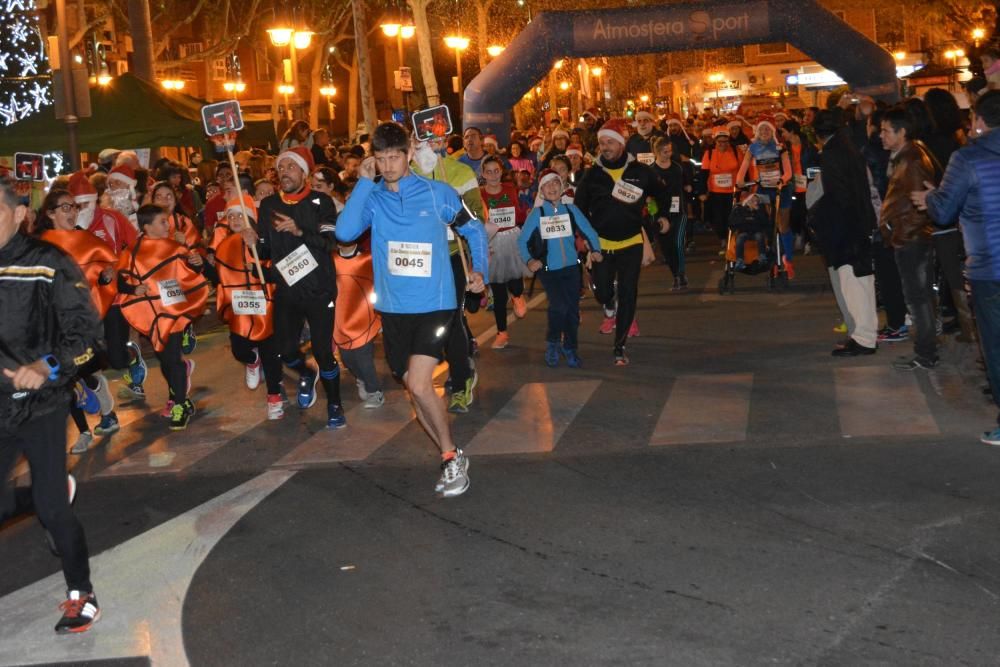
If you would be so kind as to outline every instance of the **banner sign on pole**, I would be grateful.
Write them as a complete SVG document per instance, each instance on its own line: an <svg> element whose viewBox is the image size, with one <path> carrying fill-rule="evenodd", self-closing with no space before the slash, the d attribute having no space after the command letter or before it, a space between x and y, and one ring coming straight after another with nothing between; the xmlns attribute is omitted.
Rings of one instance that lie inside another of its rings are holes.
<svg viewBox="0 0 1000 667"><path fill-rule="evenodd" d="M14 170L16 179L20 180L41 181L45 181L45 176L44 155L31 153L15 153L14 158Z"/></svg>
<svg viewBox="0 0 1000 667"><path fill-rule="evenodd" d="M244 128L244 124L241 109L238 100L231 100L203 106L201 111L203 123L206 135L211 136L237 132Z"/></svg>

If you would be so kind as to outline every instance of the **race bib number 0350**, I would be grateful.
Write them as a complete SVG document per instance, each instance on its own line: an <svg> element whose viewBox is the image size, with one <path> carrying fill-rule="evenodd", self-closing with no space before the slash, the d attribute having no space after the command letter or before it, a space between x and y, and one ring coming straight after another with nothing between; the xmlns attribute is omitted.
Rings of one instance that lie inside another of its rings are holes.
<svg viewBox="0 0 1000 667"><path fill-rule="evenodd" d="M432 243L399 242L389 241L388 246L388 267L391 275L426 278L431 276L432 266Z"/></svg>
<svg viewBox="0 0 1000 667"><path fill-rule="evenodd" d="M569 214L559 214L551 216L542 216L540 219L540 235L545 240L569 237L573 234Z"/></svg>
<svg viewBox="0 0 1000 667"><path fill-rule="evenodd" d="M267 315L267 303L263 290L234 290L232 293L232 310L237 315Z"/></svg>
<svg viewBox="0 0 1000 667"><path fill-rule="evenodd" d="M288 286L292 286L317 268L317 262L304 244L297 248L284 258L276 263L277 268Z"/></svg>
<svg viewBox="0 0 1000 667"><path fill-rule="evenodd" d="M503 207L499 208L490 209L489 220L492 223L500 230L511 229L515 224L515 207Z"/></svg>
<svg viewBox="0 0 1000 667"><path fill-rule="evenodd" d="M181 303L186 303L187 299L182 288L176 279L165 279L167 280L158 281L158 285L161 303L164 306L170 306Z"/></svg>
<svg viewBox="0 0 1000 667"><path fill-rule="evenodd" d="M614 198L627 204L631 204L637 202L642 198L643 192L642 188L626 182L623 180L618 180L615 184L612 194Z"/></svg>

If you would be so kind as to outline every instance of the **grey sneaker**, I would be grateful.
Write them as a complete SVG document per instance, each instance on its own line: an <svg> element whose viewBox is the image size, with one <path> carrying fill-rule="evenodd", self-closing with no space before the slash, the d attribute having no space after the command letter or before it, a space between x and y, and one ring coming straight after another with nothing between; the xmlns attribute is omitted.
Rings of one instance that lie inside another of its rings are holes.
<svg viewBox="0 0 1000 667"><path fill-rule="evenodd" d="M363 402L367 400L369 395L365 389L365 385L363 380L357 378L356 384L359 400L363 401Z"/></svg>
<svg viewBox="0 0 1000 667"><path fill-rule="evenodd" d="M455 451L457 456L442 465L442 473L435 487L435 492L440 494L444 497L452 497L460 495L467 491L470 485L468 474L469 462L460 449Z"/></svg>
<svg viewBox="0 0 1000 667"><path fill-rule="evenodd" d="M81 454L86 452L93 441L93 436L89 431L81 433L71 449L71 454Z"/></svg>
<svg viewBox="0 0 1000 667"><path fill-rule="evenodd" d="M385 401L384 395L382 391L376 391L371 393L367 393L363 404L365 409L373 409L381 407L384 405Z"/></svg>
<svg viewBox="0 0 1000 667"><path fill-rule="evenodd" d="M919 369L930 370L935 368L939 363L938 359L928 359L917 356L910 358L902 357L892 362L892 367L897 370L904 371L915 371Z"/></svg>

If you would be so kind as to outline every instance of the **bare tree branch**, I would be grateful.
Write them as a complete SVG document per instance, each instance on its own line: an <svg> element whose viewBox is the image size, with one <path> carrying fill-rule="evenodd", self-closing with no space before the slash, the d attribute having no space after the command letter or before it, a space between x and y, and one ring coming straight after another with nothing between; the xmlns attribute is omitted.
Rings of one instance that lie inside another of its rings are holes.
<svg viewBox="0 0 1000 667"><path fill-rule="evenodd" d="M182 27L190 24L201 12L208 0L199 0L193 11L183 19L178 21L172 21L170 27L166 30L160 33L160 38L154 46L154 58L160 56L166 49L169 45L170 38L176 31ZM162 25L159 21L153 20L153 25Z"/></svg>
<svg viewBox="0 0 1000 667"><path fill-rule="evenodd" d="M235 49L239 41L248 35L253 26L251 21L243 24L240 32L224 39L199 53L173 60L156 62L159 68L166 68L177 67L190 62L210 60L222 56ZM262 0L253 0L251 5L247 10L248 15L254 16Z"/></svg>

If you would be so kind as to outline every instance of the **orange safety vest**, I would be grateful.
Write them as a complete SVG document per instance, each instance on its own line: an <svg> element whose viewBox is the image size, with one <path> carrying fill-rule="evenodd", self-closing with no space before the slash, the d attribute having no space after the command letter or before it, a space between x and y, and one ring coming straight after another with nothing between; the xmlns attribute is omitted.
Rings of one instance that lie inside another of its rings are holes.
<svg viewBox="0 0 1000 667"><path fill-rule="evenodd" d="M216 306L218 315L229 327L231 332L253 341L262 341L272 336L274 331L273 316L273 285L262 286L252 259L252 255L239 234L231 234L215 246L215 266L219 279L216 294L217 299ZM217 225L214 230L218 231L221 225Z"/></svg>
<svg viewBox="0 0 1000 667"><path fill-rule="evenodd" d="M793 176L795 183L795 189L796 193L804 193L807 189L807 181L804 177L805 175L802 169L801 157L802 149L802 144L791 144L789 153L791 157L791 163Z"/></svg>
<svg viewBox="0 0 1000 667"><path fill-rule="evenodd" d="M707 180L709 193L732 194L734 190L736 175L740 166L741 158L735 150L720 151L713 148L709 157L707 168L709 175ZM720 181L728 177L728 185L718 183Z"/></svg>
<svg viewBox="0 0 1000 667"><path fill-rule="evenodd" d="M117 294L117 281L114 276L110 284L100 285L100 275L106 268L113 268L118 260L111 248L93 233L85 230L46 230L40 238L64 251L76 261L90 285L92 300L101 318L105 317Z"/></svg>
<svg viewBox="0 0 1000 667"><path fill-rule="evenodd" d="M204 277L189 266L185 260L190 250L171 239L151 239L140 236L134 247L124 250L119 258L117 266L119 274L131 285L145 284L149 291L143 296L122 294L120 304L124 318L139 333L149 338L157 353L163 350L170 335L181 332L186 326L204 313L208 296L208 284Z"/></svg>
<svg viewBox="0 0 1000 667"><path fill-rule="evenodd" d="M344 258L336 251L332 254L335 265L337 288L333 342L336 347L351 350L360 348L374 339L381 329L381 320L375 309L375 293L372 260L370 253L359 253L350 258Z"/></svg>
<svg viewBox="0 0 1000 667"><path fill-rule="evenodd" d="M225 221L225 217L213 226L212 237L209 248L210 248L210 252L216 252L219 245L233 233L229 225Z"/></svg>

